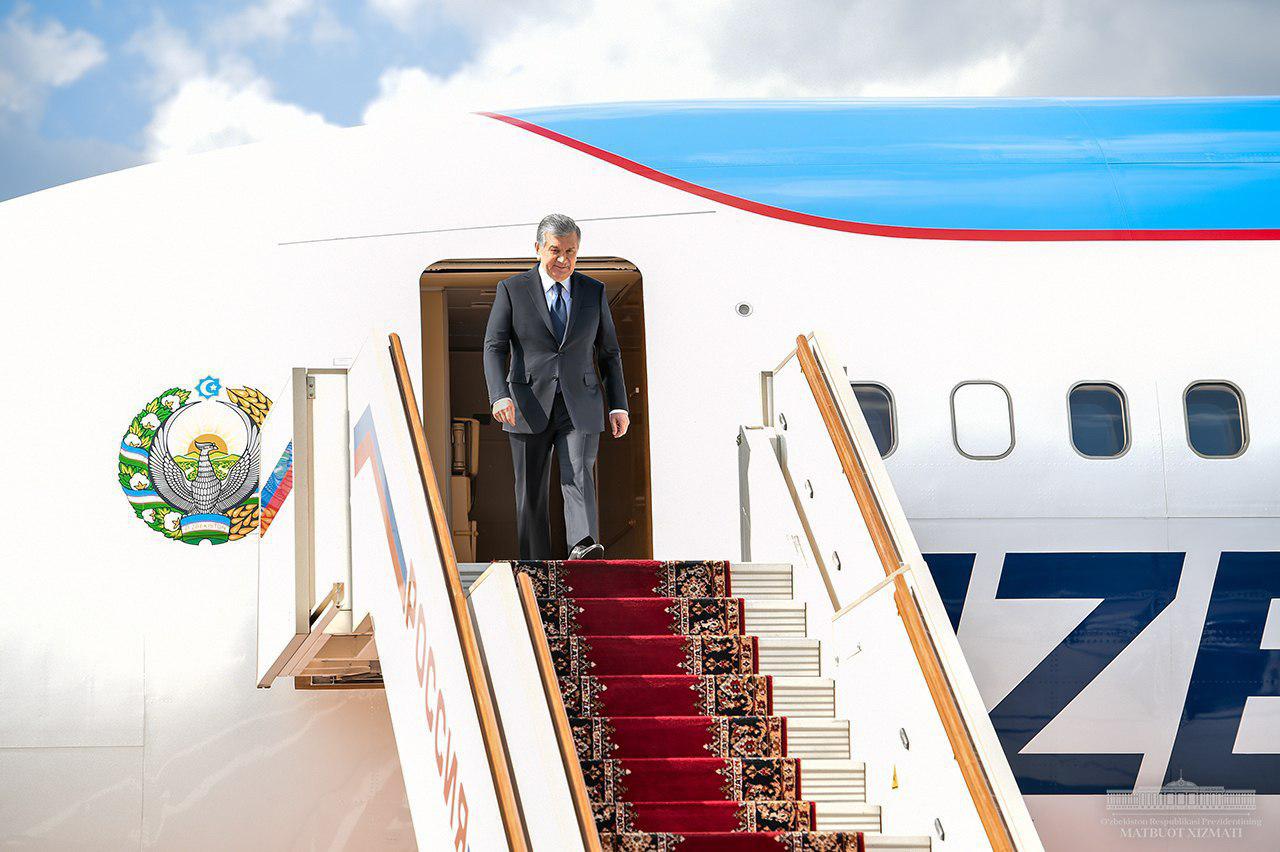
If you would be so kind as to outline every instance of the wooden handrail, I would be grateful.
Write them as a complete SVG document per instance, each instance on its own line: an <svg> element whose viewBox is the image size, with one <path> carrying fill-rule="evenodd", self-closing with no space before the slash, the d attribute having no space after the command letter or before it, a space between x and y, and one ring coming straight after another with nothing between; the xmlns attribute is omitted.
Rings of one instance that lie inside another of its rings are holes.
<svg viewBox="0 0 1280 852"><path fill-rule="evenodd" d="M894 600L963 777L994 852L1013 852L1016 848L1010 831L978 754L917 602L901 572L894 576ZM797 337L796 350L800 366L810 388L886 575L891 576L900 569L899 551L827 381L805 335Z"/></svg>
<svg viewBox="0 0 1280 852"><path fill-rule="evenodd" d="M393 332L390 336L390 352L420 476L429 507L446 587L448 591L459 643L465 663L472 695L479 719L500 813L510 850L514 852L529 852L514 791L513 775L500 732L485 669L461 583L447 517L436 481L422 420L418 408L400 338Z"/></svg>
<svg viewBox="0 0 1280 852"><path fill-rule="evenodd" d="M553 724L585 849L589 852L601 852L602 846L580 764L572 731L560 688L532 582L526 574L516 571L517 585L534 652Z"/></svg>

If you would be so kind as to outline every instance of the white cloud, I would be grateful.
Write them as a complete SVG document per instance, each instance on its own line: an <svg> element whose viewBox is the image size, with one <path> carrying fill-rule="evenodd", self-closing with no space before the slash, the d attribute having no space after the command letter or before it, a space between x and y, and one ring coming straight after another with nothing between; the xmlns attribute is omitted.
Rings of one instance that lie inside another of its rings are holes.
<svg viewBox="0 0 1280 852"><path fill-rule="evenodd" d="M309 39L313 44L320 45L351 41L355 38L355 34L341 23L328 7L319 7L312 19L309 34Z"/></svg>
<svg viewBox="0 0 1280 852"><path fill-rule="evenodd" d="M743 93L767 94L769 81L757 81L745 86L722 75L705 45L705 35L721 21L724 3L663 1L644 4L598 2L577 17L530 20L520 30L492 40L468 63L446 76L411 67L390 68L381 75L378 95L365 110L364 121L369 124L411 120L425 109L490 109L585 101L675 97L711 97Z"/></svg>
<svg viewBox="0 0 1280 852"><path fill-rule="evenodd" d="M768 0L738 0L732 13L706 41L728 76L754 77L762 69L785 69L791 80L831 94L992 95L1131 95L1274 94L1280 83L1280 52L1274 49L1280 29L1280 5L1271 0L1125 0L954 0L946 5L914 0L809 0L802 16L793 7Z"/></svg>
<svg viewBox="0 0 1280 852"><path fill-rule="evenodd" d="M493 39L469 62L450 74L434 74L417 67L390 68L380 76L378 93L362 116L368 125L411 121L426 111L440 109L503 109L563 103L649 99L906 95L987 95L999 93L1016 74L1019 58L1008 38L987 46L956 34L945 51L941 33L931 61L887 63L883 61L911 31L909 16L877 12L875 7L835 4L823 12L805 16L784 13L768 2L745 14L741 2L667 0L622 4L598 0L581 15L567 18L556 16L527 21L518 31ZM845 57L841 68L831 68L843 51L863 58ZM375 0L413 7L411 0Z"/></svg>
<svg viewBox="0 0 1280 852"><path fill-rule="evenodd" d="M185 32L170 25L159 15L150 26L133 34L125 45L125 50L142 56L151 69L151 75L144 80L144 87L151 96L157 98L169 95L175 91L187 80L205 75L208 64L204 53L193 44Z"/></svg>
<svg viewBox="0 0 1280 852"><path fill-rule="evenodd" d="M148 157L162 159L253 142L315 132L332 126L320 115L274 97L269 83L259 76L247 80L231 77L201 76L185 81L172 97L160 104L146 130Z"/></svg>
<svg viewBox="0 0 1280 852"><path fill-rule="evenodd" d="M72 84L90 70L106 61L107 55L99 39L84 30L68 30L58 20L48 19L38 24L31 20L31 7L25 3L19 3L5 20L0 31L0 108L16 113L31 113L40 111L50 90Z"/></svg>
<svg viewBox="0 0 1280 852"><path fill-rule="evenodd" d="M1001 52L989 57L976 59L968 63L940 72L918 76L888 77L881 80L870 79L860 86L858 95L864 97L951 97L992 95L1004 91L1016 77L1019 62L1008 52Z"/></svg>
<svg viewBox="0 0 1280 852"><path fill-rule="evenodd" d="M532 19L555 20L563 27L570 25L575 17L590 7L591 0L455 0L366 0L366 4L371 11L385 18L394 26L407 33L415 34L422 33L434 25L454 25L488 38L506 33ZM613 6L622 8L623 4L614 0Z"/></svg>
<svg viewBox="0 0 1280 852"><path fill-rule="evenodd" d="M320 44L350 39L352 35L338 20L327 6L314 0L261 0L227 16L215 25L212 33L215 39L227 44L245 44L257 41L284 41L299 35L307 24L306 34L313 43Z"/></svg>
<svg viewBox="0 0 1280 852"><path fill-rule="evenodd" d="M260 39L269 40L281 40L291 35L297 19L310 13L315 7L314 0L264 0L258 3L250 5L227 17L219 27L220 33L229 40L246 42Z"/></svg>
<svg viewBox="0 0 1280 852"><path fill-rule="evenodd" d="M970 96L1097 94L1220 94L1273 92L1280 84L1280 57L1271 35L1280 30L1280 5L1260 0L1226 0L1221 13L1199 2L1142 0L1117 5L1109 0L959 0L944 7L916 0L812 0L801 7L768 0L631 0L592 0L584 7L530 15L514 30L484 29L484 41L469 61L446 74L411 66L390 67L380 76L378 93L362 115L368 124L408 122L431 110L503 109L554 104L641 99L747 97ZM390 19L407 24L427 14L427 0L367 0Z"/></svg>
<svg viewBox="0 0 1280 852"><path fill-rule="evenodd" d="M384 16L395 25L403 29L412 28L418 20L426 14L430 4L425 0L368 0L368 4L372 10Z"/></svg>
<svg viewBox="0 0 1280 852"><path fill-rule="evenodd" d="M132 36L127 48L143 56L152 69L145 85L158 104L144 131L146 156L150 159L164 159L231 146L307 133L332 126L320 114L275 97L272 86L242 55L230 52L211 58L181 30L171 26L161 16L150 26ZM261 17L253 31L266 38L284 32L276 28L287 16L283 9L276 9L276 17Z"/></svg>
<svg viewBox="0 0 1280 852"><path fill-rule="evenodd" d="M1128 0L1119 4L1109 0L1055 0L1045 8L1039 29L1024 47L1022 69L1006 90L1008 94L1169 96L1174 95L1275 95L1280 89L1280 52L1276 49L1280 28L1280 4L1270 0L1219 0L1210 3L1191 0Z"/></svg>
<svg viewBox="0 0 1280 852"><path fill-rule="evenodd" d="M870 0L812 0L803 13L768 0L633 0L493 0L485 5L459 0L365 0L371 10L405 29L444 22L474 30L478 45L470 59L444 74L405 64L384 69L362 119L367 124L405 124L438 110L507 109L550 104L655 99L1064 94L1083 81L1087 93L1125 93L1124 81L1139 81L1143 89L1166 91L1203 76L1204 68L1178 58L1194 53L1195 37L1161 39L1178 47L1179 57L1167 56L1153 43L1138 51L1127 47L1142 10L1106 11L1102 0L962 0L942 11L915 0L888 5ZM312 41L346 33L322 0L260 0L229 16L200 47L161 20L130 42L151 63L156 111L146 130L147 154L159 158L330 127L320 114L277 98L269 84L235 48L252 40L288 40L310 31ZM1263 67L1259 85L1276 85L1276 59L1226 61L1219 47L1200 51L1242 81L1249 67ZM1203 30L1211 21L1185 2L1167 16L1185 24L1188 32ZM1248 0L1231 0L1243 20L1272 21L1276 13ZM1253 53L1269 53L1266 38L1239 41ZM1126 73L1102 65L1141 62ZM1088 4L1095 12L1083 17L1078 4ZM1213 91L1213 83L1201 83L1193 90ZM1154 0L1133 0L1145 8Z"/></svg>
<svg viewBox="0 0 1280 852"><path fill-rule="evenodd" d="M830 96L907 95L989 95L999 93L1016 67L1028 41L1040 28L1046 6L1059 0L953 0L945 4L914 0L808 0L801 15L794 6L763 0L736 0L731 10L706 37L706 46L727 78L753 80L765 69L782 70L793 84Z"/></svg>

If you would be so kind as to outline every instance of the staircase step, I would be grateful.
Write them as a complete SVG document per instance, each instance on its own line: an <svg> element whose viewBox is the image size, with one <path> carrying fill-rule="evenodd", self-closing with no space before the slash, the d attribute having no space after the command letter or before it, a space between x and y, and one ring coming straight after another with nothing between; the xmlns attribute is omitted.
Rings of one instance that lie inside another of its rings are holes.
<svg viewBox="0 0 1280 852"><path fill-rule="evenodd" d="M807 635L806 605L798 602L763 599L755 599L744 609L745 617L745 633L761 637L792 637L801 638Z"/></svg>
<svg viewBox="0 0 1280 852"><path fill-rule="evenodd" d="M611 758L675 757L786 757L787 720L780 717L754 716L677 716L619 717L572 717L570 722L580 758L590 759ZM829 753L817 757L832 757Z"/></svg>
<svg viewBox="0 0 1280 852"><path fill-rule="evenodd" d="M861 802L830 802L818 801L816 804L817 826L820 830L837 831L861 831L869 833L878 833L881 829L881 808L877 805L872 805Z"/></svg>
<svg viewBox="0 0 1280 852"><path fill-rule="evenodd" d="M787 563L770 563L745 562L731 564L731 575L732 590L734 595L750 599L764 599L789 600L793 598L792 566Z"/></svg>
<svg viewBox="0 0 1280 852"><path fill-rule="evenodd" d="M866 852L931 852L931 838L927 836L889 836L877 834L865 834L864 840Z"/></svg>
<svg viewBox="0 0 1280 852"><path fill-rule="evenodd" d="M568 634L584 636L601 635L706 635L744 633L761 637L782 638L804 638L806 634L806 607L801 602L753 599L748 608L740 598L689 599L650 598L579 598L540 602L545 626L549 635Z"/></svg>
<svg viewBox="0 0 1280 852"><path fill-rule="evenodd" d="M851 753L849 721L840 719L803 718L792 717L787 720L787 755L805 758L807 762L814 759L850 759Z"/></svg>
<svg viewBox="0 0 1280 852"><path fill-rule="evenodd" d="M672 832L678 833L688 830L727 832L750 831L809 831L816 824L814 803L806 801L736 801L719 799L707 801L629 802L595 810L596 824L615 830L619 828L661 833Z"/></svg>
<svg viewBox="0 0 1280 852"><path fill-rule="evenodd" d="M724 852L802 852L819 849L835 852L853 852L860 849L925 849L929 847L876 847L860 845L858 832L849 833L819 831L795 833L769 832L687 832L659 834L638 832L625 834L600 833L604 852Z"/></svg>
<svg viewBox="0 0 1280 852"><path fill-rule="evenodd" d="M779 677L772 680L773 698L772 710L773 714L797 718L835 718L834 681L828 678L816 677Z"/></svg>
<svg viewBox="0 0 1280 852"><path fill-rule="evenodd" d="M694 757L690 758L631 758L581 761L587 791L593 803L610 803L622 800L633 803L656 802L733 800L774 801L802 799L803 768L795 758L767 758L727 759Z"/></svg>
<svg viewBox="0 0 1280 852"><path fill-rule="evenodd" d="M458 566L461 583L464 591L468 590L471 586L488 567L492 563L486 562L459 562Z"/></svg>
<svg viewBox="0 0 1280 852"><path fill-rule="evenodd" d="M746 562L731 564L731 575L732 595L755 599L789 600L793 597L792 566L786 563L767 563ZM470 587L491 564L487 562L467 562L458 564L463 590Z"/></svg>
<svg viewBox="0 0 1280 852"><path fill-rule="evenodd" d="M802 761L802 788L805 799L820 802L831 803L866 802L865 764L849 760L810 759Z"/></svg>
<svg viewBox="0 0 1280 852"><path fill-rule="evenodd" d="M804 642L809 640L777 639L759 641L749 636L619 636L555 637L549 644L558 675L562 678L591 674L597 676L686 674L703 675L732 674L754 675L759 646L766 642ZM785 673L805 673L813 663L800 651L785 648L771 652L770 660L773 667Z"/></svg>
<svg viewBox="0 0 1280 852"><path fill-rule="evenodd" d="M540 600L539 605L544 627L548 635L600 636L619 635L644 636L672 635L679 636L736 635L744 633L744 601L735 597L705 598L663 598L650 596L629 598L624 597L602 598L578 597Z"/></svg>
<svg viewBox="0 0 1280 852"><path fill-rule="evenodd" d="M931 836L883 836L881 806L866 802L866 766L851 759L850 722L835 718L835 681L822 676L820 641L808 638L806 604L794 601L793 566L786 563L728 563L720 562L658 563L600 561L554 566L530 563L522 567L534 580L570 711L584 771L600 825L634 833L601 832L606 852L626 849L734 852L827 849L849 852L931 852ZM491 563L459 563L461 582L468 589ZM753 658L758 673L696 677L678 672L749 672ZM745 717L772 715L772 732L748 728L771 723ZM815 832L778 833L782 827L817 827ZM719 732L716 725L742 727L740 733ZM710 602L697 598L729 594Z"/></svg>
<svg viewBox="0 0 1280 852"><path fill-rule="evenodd" d="M746 716L781 715L772 711L772 679L766 676L702 677L686 675L635 675L582 678L578 681L562 681L561 686L569 715L644 716Z"/></svg>
<svg viewBox="0 0 1280 852"><path fill-rule="evenodd" d="M779 676L802 677L817 677L821 676L820 645L818 640L803 638L770 638L760 638L758 643L759 673Z"/></svg>

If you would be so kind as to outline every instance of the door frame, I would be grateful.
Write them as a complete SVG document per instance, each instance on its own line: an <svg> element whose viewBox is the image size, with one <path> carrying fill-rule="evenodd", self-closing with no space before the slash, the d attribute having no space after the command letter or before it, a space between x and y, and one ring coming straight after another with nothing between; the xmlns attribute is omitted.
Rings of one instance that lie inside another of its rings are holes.
<svg viewBox="0 0 1280 852"><path fill-rule="evenodd" d="M439 260L425 267L419 278L423 390L422 395L422 414L437 479L446 504L450 505L451 405L449 386L450 350L447 290L491 288L501 279L528 270L537 262L537 257L524 257L456 258ZM632 428L628 434L642 440L643 482L642 552L647 559L653 555L652 459L648 415L647 338L644 324L643 272L633 263L617 256L585 256L578 259L575 270L594 277L614 273L635 274L635 280L627 282L610 297L610 307L619 305L639 287L640 301L640 364L631 363L627 370L629 406L633 411ZM450 412L446 418L428 416L433 410ZM632 400L637 398L640 404L638 413ZM602 528L602 538L608 533Z"/></svg>

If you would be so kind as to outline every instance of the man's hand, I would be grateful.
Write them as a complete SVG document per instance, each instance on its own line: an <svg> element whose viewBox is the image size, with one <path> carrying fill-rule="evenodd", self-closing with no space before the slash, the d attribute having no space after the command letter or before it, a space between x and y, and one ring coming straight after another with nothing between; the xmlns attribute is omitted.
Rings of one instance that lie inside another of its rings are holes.
<svg viewBox="0 0 1280 852"><path fill-rule="evenodd" d="M628 413L621 411L610 413L609 418L612 437L619 438L625 435L629 427L629 417Z"/></svg>
<svg viewBox="0 0 1280 852"><path fill-rule="evenodd" d="M515 415L515 408L514 403L510 398L500 400L493 405L492 412L493 416L498 422L510 425L514 425Z"/></svg>

